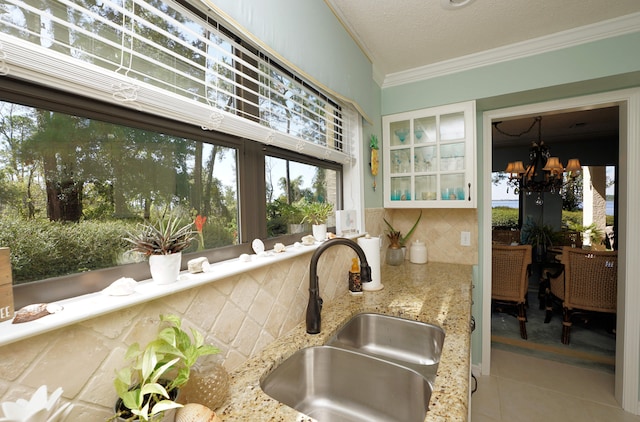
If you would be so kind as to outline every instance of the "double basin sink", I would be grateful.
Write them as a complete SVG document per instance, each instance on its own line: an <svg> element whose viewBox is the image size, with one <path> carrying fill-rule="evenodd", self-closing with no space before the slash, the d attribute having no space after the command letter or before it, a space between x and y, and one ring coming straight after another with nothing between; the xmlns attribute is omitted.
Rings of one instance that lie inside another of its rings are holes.
<svg viewBox="0 0 640 422"><path fill-rule="evenodd" d="M426 416L444 340L445 334L442 328L434 325L381 314L362 313L356 315L348 321L322 346L311 347L299 350L278 366L261 381L262 390L273 398L319 421L346 422L367 421L371 422L384 421L423 422Z"/></svg>

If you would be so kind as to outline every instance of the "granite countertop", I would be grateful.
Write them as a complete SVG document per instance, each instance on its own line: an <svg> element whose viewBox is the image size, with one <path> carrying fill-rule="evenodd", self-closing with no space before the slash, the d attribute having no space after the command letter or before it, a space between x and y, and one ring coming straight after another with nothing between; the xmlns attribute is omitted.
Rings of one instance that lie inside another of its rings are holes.
<svg viewBox="0 0 640 422"><path fill-rule="evenodd" d="M454 264L434 263L419 265L407 262L400 266L391 267L383 265L381 269L382 290L365 292L362 296L346 295L322 307L321 334L307 335L304 321L287 334L269 345L258 355L252 358L231 374L230 400L216 412L223 421L314 421L307 416L267 396L260 388L260 380L275 367L300 348L324 344L336 330L352 316L362 312L376 312L435 324L444 328L446 334L436 380L425 422L440 421L467 421L468 412L470 356L471 276L471 266Z"/></svg>

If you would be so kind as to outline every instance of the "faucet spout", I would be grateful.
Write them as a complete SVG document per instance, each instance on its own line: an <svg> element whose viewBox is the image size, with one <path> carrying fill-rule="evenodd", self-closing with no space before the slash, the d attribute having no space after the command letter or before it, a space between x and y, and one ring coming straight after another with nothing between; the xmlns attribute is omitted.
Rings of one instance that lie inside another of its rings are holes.
<svg viewBox="0 0 640 422"><path fill-rule="evenodd" d="M341 245L347 246L354 250L358 256L360 263L361 282L371 282L371 269L367 262L365 254L361 247L357 243L352 240L344 238L335 238L327 241L322 244L317 248L312 256L310 264L309 291L309 300L306 315L306 330L308 334L318 334L321 330L321 311L323 302L319 292L319 286L317 272L318 261L323 252L332 246Z"/></svg>

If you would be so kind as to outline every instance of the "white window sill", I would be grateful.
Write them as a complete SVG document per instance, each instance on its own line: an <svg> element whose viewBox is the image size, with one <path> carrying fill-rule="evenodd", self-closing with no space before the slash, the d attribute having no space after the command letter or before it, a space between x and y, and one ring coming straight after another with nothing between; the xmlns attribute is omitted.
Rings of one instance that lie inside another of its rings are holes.
<svg viewBox="0 0 640 422"><path fill-rule="evenodd" d="M173 283L164 285L156 284L151 279L139 281L133 294L126 296L109 296L101 292L88 294L55 302L63 307L61 311L29 322L13 324L11 319L0 323L0 347L18 341L96 317L147 302L222 279L309 253L317 249L318 245L317 241L315 245L307 246L287 246L285 252L279 253L268 251L266 256L251 255L251 262L241 262L238 258L230 260L211 264L207 272L194 274L186 272L181 272L179 279ZM361 235L351 235L346 237L355 238Z"/></svg>

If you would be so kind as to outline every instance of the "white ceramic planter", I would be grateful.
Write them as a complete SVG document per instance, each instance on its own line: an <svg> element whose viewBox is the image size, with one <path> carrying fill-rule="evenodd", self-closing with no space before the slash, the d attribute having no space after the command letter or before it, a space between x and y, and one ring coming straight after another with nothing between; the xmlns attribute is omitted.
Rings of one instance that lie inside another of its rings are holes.
<svg viewBox="0 0 640 422"><path fill-rule="evenodd" d="M153 255L149 256L149 263L152 279L158 284L169 284L175 282L179 276L182 252L166 255Z"/></svg>
<svg viewBox="0 0 640 422"><path fill-rule="evenodd" d="M318 241L322 242L322 241L326 240L327 231L327 227L326 224L321 224L319 225L312 225L312 233L315 240Z"/></svg>

